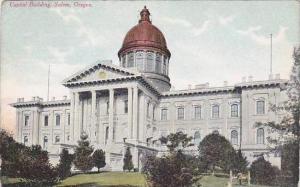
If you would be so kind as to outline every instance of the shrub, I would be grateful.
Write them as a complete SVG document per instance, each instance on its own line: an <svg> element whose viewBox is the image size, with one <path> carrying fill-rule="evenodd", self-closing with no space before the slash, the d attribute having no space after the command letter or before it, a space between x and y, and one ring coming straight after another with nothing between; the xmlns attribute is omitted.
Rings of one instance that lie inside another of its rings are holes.
<svg viewBox="0 0 300 187"><path fill-rule="evenodd" d="M123 162L124 163L123 167L123 171L129 170L128 171L134 170L133 169L134 167L132 161L132 156L130 150L130 149L131 148L127 147L124 157Z"/></svg>
<svg viewBox="0 0 300 187"><path fill-rule="evenodd" d="M58 171L59 177L61 180L66 178L70 176L71 174L71 167L73 159L73 155L69 154L68 150L64 148L63 148L61 153L60 154L60 159L57 169L58 167Z"/></svg>
<svg viewBox="0 0 300 187"><path fill-rule="evenodd" d="M276 167L271 165L271 163L265 160L263 156L260 157L252 163L250 169L251 183L263 185L273 185L277 184L277 180L279 176L280 172L280 170Z"/></svg>
<svg viewBox="0 0 300 187"><path fill-rule="evenodd" d="M76 168L84 172L90 171L93 167L94 166L93 159L91 155L93 153L93 149L90 145L90 142L86 139L88 139L88 135L86 133L82 133L80 138L82 139L78 141L78 145L75 150L74 157L74 164Z"/></svg>
<svg viewBox="0 0 300 187"><path fill-rule="evenodd" d="M96 150L93 154L92 159L93 157L94 166L97 167L99 173L100 169L101 168L102 168L106 165L105 158L105 153L102 149L98 150L100 149Z"/></svg>

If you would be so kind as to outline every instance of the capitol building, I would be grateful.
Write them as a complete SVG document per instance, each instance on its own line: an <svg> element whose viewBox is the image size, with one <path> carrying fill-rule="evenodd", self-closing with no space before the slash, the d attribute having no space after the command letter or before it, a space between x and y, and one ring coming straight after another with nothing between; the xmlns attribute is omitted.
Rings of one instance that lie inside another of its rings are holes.
<svg viewBox="0 0 300 187"><path fill-rule="evenodd" d="M126 148L130 147L135 168L141 168L143 158L147 152L162 155L166 150L166 146L159 141L160 137L181 131L193 137L194 146L189 148L190 154L197 154L197 147L202 139L210 133L218 133L226 137L236 149L241 149L250 162L256 159L256 156L263 154L267 160L280 167L280 153L270 151L267 138L274 133L266 127L257 127L255 122L280 121L281 115L270 110L270 104L278 104L286 99L285 87L288 81L282 79L278 76L270 76L269 80L255 81L250 77L230 86L225 82L223 87L210 87L208 83L196 85L185 90L174 90L170 82L169 66L172 66L171 53L168 48L166 40L162 32L151 23L149 10L145 7L141 10L138 24L128 31L117 54L119 58L119 66L113 65L112 61L99 61L66 78L62 84L69 89L69 96L58 100L54 98L48 102L39 97L33 97L31 101L26 101L22 98L18 98L16 103L11 104L16 110L16 140L26 145L39 144L44 149L48 151L52 162L57 163L59 159L59 154L63 147L72 151L80 137L81 133L86 133L94 149L101 148L106 152L106 169L115 171L123 169L123 158Z"/></svg>

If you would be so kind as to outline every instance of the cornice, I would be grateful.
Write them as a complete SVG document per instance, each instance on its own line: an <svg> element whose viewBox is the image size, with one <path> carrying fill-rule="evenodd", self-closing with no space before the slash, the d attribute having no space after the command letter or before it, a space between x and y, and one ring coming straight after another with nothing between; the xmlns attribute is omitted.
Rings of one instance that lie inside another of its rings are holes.
<svg viewBox="0 0 300 187"><path fill-rule="evenodd" d="M32 101L22 102L18 102L10 104L10 106L12 106L16 108L27 107L39 107L43 108L45 107L62 106L69 106L70 104L70 100L58 100L56 101L49 101L45 102L41 101Z"/></svg>

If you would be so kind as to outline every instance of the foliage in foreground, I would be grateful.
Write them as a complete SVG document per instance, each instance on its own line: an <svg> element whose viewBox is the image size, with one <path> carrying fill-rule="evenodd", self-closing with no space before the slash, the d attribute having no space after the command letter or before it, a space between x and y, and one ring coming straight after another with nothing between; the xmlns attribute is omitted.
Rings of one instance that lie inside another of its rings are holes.
<svg viewBox="0 0 300 187"><path fill-rule="evenodd" d="M132 160L132 156L130 150L129 146L128 148L127 146L126 150L123 160L123 171L129 170L127 171L129 171L133 170L134 166Z"/></svg>
<svg viewBox="0 0 300 187"><path fill-rule="evenodd" d="M26 147L25 145L15 142L11 135L1 129L0 136L0 152L2 160L2 169L3 175L14 178L22 178L27 179L27 181L34 184L38 184L42 186L54 184L58 181L58 173L56 169L50 164L47 151L43 151L39 145L34 145L30 147Z"/></svg>
<svg viewBox="0 0 300 187"><path fill-rule="evenodd" d="M279 183L278 179L280 175L280 170L276 167L271 165L271 163L265 160L263 156L261 156L251 164L250 171L251 179L251 183L255 184L266 185L275 185Z"/></svg>
<svg viewBox="0 0 300 187"><path fill-rule="evenodd" d="M157 157L153 155L149 155L144 164L143 171L147 178L154 186L161 187L176 186L180 187L184 186L188 186L194 183L198 179L196 176L196 167L195 160L192 156L184 154L184 149L190 145L189 141L190 142L192 138L181 132L177 132L176 134L170 134L167 138L167 143L169 150L168 154L161 157Z"/></svg>
<svg viewBox="0 0 300 187"><path fill-rule="evenodd" d="M96 166L98 170L99 173L100 169L101 168L102 168L106 165L105 158L105 153L102 149L98 149L96 150L95 150L92 156L95 168Z"/></svg>
<svg viewBox="0 0 300 187"><path fill-rule="evenodd" d="M241 172L245 172L248 164L246 157L244 157L241 151L236 152L231 144L225 137L220 135L216 133L213 133L206 136L200 143L198 147L199 155L199 170L202 172L212 171L214 173L216 167L220 168L228 174L231 169L235 173Z"/></svg>
<svg viewBox="0 0 300 187"><path fill-rule="evenodd" d="M59 177L61 180L66 178L70 176L71 176L71 168L73 159L73 155L69 153L67 149L63 148L61 153L60 154L60 159L57 169L58 167L58 171Z"/></svg>
<svg viewBox="0 0 300 187"><path fill-rule="evenodd" d="M93 149L90 145L90 143L88 140L88 136L86 133L82 133L78 142L78 145L75 150L74 157L74 164L76 168L84 172L87 172L91 170L94 166L93 158L92 158L91 154L93 153Z"/></svg>

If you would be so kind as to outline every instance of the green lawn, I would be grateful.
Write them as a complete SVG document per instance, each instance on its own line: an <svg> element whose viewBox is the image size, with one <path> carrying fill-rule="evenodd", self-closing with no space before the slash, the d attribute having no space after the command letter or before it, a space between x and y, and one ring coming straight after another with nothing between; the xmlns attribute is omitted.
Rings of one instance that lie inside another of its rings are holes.
<svg viewBox="0 0 300 187"><path fill-rule="evenodd" d="M82 174L73 176L66 179L60 184L57 186L72 186L76 185L85 186L115 186L136 186L140 187L142 186L146 186L146 182L145 178L142 174L138 173L118 172L103 172L105 173L89 174Z"/></svg>
<svg viewBox="0 0 300 187"><path fill-rule="evenodd" d="M147 184L144 175L140 173L116 172L102 172L104 173L82 174L75 175L66 179L56 186L74 186L87 187L91 186L112 187L147 187ZM224 178L212 176L203 176L199 182L197 183L202 185L202 187L227 187L228 178ZM7 184L11 184L7 186L21 186L18 179L6 179L1 182ZM251 187L265 187L267 186L251 185ZM231 186L234 187L247 187L247 185L240 186L236 185Z"/></svg>

